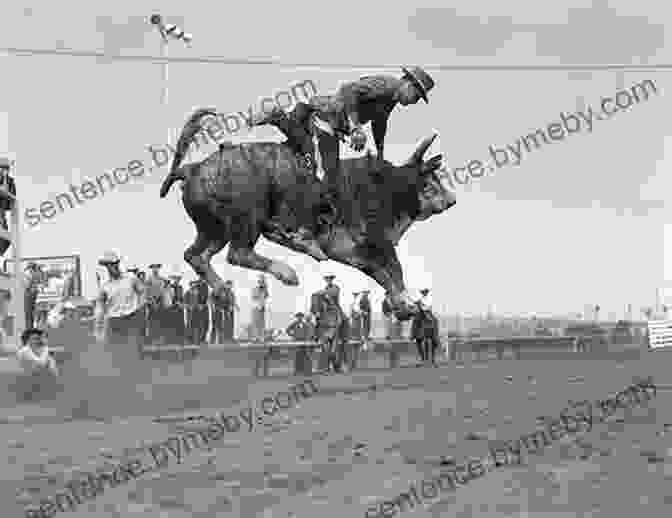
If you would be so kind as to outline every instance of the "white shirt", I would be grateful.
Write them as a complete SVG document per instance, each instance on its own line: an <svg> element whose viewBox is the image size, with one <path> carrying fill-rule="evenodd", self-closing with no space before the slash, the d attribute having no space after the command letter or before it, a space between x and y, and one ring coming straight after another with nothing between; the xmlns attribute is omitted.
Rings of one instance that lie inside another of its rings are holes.
<svg viewBox="0 0 672 518"><path fill-rule="evenodd" d="M54 359L49 354L49 347L45 344L37 355L30 346L26 345L18 349L16 353L19 364L25 372L33 372L37 369L47 367L52 370L56 370L56 365Z"/></svg>
<svg viewBox="0 0 672 518"><path fill-rule="evenodd" d="M104 317L109 318L120 317L129 315L137 311L142 306L142 300L141 296L143 292L142 286L138 278L134 276L121 274L123 275L118 279L111 279L104 284L101 288L98 300L104 306Z"/></svg>

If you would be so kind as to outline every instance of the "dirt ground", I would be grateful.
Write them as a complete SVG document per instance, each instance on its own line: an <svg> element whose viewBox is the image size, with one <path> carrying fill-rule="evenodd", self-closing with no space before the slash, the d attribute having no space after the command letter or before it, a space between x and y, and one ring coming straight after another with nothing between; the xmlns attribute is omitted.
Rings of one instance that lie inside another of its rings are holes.
<svg viewBox="0 0 672 518"><path fill-rule="evenodd" d="M228 433L210 448L191 452L180 465L172 458L167 466L114 488L108 488L97 498L56 516L137 517L185 518L190 517L364 517L369 506L407 491L411 483L439 474L442 459L486 458L490 440L513 439L536 430L538 416L557 417L570 401L606 399L633 383L633 377L652 376L659 393L645 408L618 411L608 422L596 424L591 432L559 440L517 466L499 468L455 490L442 493L430 503L386 516L662 518L672 516L672 351L651 351L634 360L600 359L507 360L432 368L373 369L315 379L320 392L246 430ZM0 517L19 518L28 504L62 489L78 470L91 471L115 459L137 457L149 465L149 456L137 453L144 445L168 438L176 429L174 424L153 422L149 417L139 416L105 421L83 420L64 422L45 416L22 419L18 410L0 423L0 446L4 469L0 481ZM197 410L207 416L221 410L233 415L245 404L232 401L246 398L257 403L299 381L296 377L242 382L240 390L222 390L222 405Z"/></svg>

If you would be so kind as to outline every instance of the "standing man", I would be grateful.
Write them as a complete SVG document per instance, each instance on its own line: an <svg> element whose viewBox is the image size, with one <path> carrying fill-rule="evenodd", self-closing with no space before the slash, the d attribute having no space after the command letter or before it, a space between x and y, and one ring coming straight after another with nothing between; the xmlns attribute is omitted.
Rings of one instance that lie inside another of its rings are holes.
<svg viewBox="0 0 672 518"><path fill-rule="evenodd" d="M232 342L234 340L235 324L235 313L239 311L240 309L237 303L236 296L233 288L233 284L231 280L227 280L225 283L225 292L230 301L229 305L223 310L223 340Z"/></svg>
<svg viewBox="0 0 672 518"><path fill-rule="evenodd" d="M105 328L105 341L107 345L119 350L120 356L128 358L134 355L142 357L142 338L144 324L142 298L144 287L137 277L126 274L122 274L119 267L120 257L115 253L108 250L98 262L108 270L109 280L102 285L96 301L95 318L98 329Z"/></svg>
<svg viewBox="0 0 672 518"><path fill-rule="evenodd" d="M190 287L185 296L185 304L187 308L188 330L188 334L192 344L200 346L206 342L209 321L208 304L208 287L206 282L202 279L198 279L190 282Z"/></svg>
<svg viewBox="0 0 672 518"><path fill-rule="evenodd" d="M36 263L31 262L26 265L25 282L24 301L25 323L26 329L32 328L35 323L35 319L36 303L39 292L40 272Z"/></svg>
<svg viewBox="0 0 672 518"><path fill-rule="evenodd" d="M228 280L224 282L224 289L220 297L216 297L213 291L210 296L211 316L212 324L210 336L210 344L233 341L234 329L234 312L238 310L232 287L232 281Z"/></svg>
<svg viewBox="0 0 672 518"><path fill-rule="evenodd" d="M0 157L0 190L16 197L16 188L14 180L10 175L11 162L6 157ZM9 231L9 227L6 216L6 212L12 210L16 201L6 196L4 197L0 191L0 225L4 230ZM7 240L3 238L0 238L0 256L4 255L11 243Z"/></svg>
<svg viewBox="0 0 672 518"><path fill-rule="evenodd" d="M184 312L184 291L181 285L182 276L178 271L174 271L169 277L168 294L167 324L172 332L171 340L176 344L185 345L186 334Z"/></svg>
<svg viewBox="0 0 672 518"><path fill-rule="evenodd" d="M362 326L362 338L364 342L368 344L370 340L371 326L371 316L372 312L371 307L371 303L369 298L370 290L364 290L359 301L359 307L361 316Z"/></svg>
<svg viewBox="0 0 672 518"><path fill-rule="evenodd" d="M211 292L209 296L209 303L211 319L210 337L209 344L218 344L223 342L223 313L229 302L226 288L222 293L222 297L217 297L214 291Z"/></svg>
<svg viewBox="0 0 672 518"><path fill-rule="evenodd" d="M266 280L265 275L261 274L258 279L258 283L252 291L252 307L251 318L253 335L252 339L256 341L263 341L265 337L265 326L267 301L269 297L269 292Z"/></svg>
<svg viewBox="0 0 672 518"><path fill-rule="evenodd" d="M306 319L303 312L297 312L293 320L286 329L286 334L294 340L301 342L305 342L312 341L314 336L314 329L310 322ZM312 375L312 361L308 347L298 347L296 351L295 360L295 370L294 375L299 375L308 376Z"/></svg>
<svg viewBox="0 0 672 518"><path fill-rule="evenodd" d="M423 364L430 362L435 367L437 366L435 359L436 351L440 348L438 322L432 311L431 300L429 294L430 290L426 288L420 291L421 297L416 303L419 311L414 317L412 322L411 335L416 342L416 344L420 358Z"/></svg>
<svg viewBox="0 0 672 518"><path fill-rule="evenodd" d="M149 344L165 343L165 335L163 327L164 313L163 303L165 294L166 279L159 275L162 265L158 263L154 263L148 266L151 272L146 281L148 312L148 328Z"/></svg>
<svg viewBox="0 0 672 518"><path fill-rule="evenodd" d="M342 333L345 316L340 305L340 288L333 282L335 275L327 275L323 278L327 283L324 289L314 293L311 299L311 310L316 322L316 335L322 346L322 358L320 362L320 369L329 370L333 368L334 372L341 372L344 354L342 341L344 337Z"/></svg>
<svg viewBox="0 0 672 518"><path fill-rule="evenodd" d="M350 307L350 337L354 340L360 340L362 337L362 325L361 314L359 306L359 298L360 292L353 292L353 301Z"/></svg>
<svg viewBox="0 0 672 518"><path fill-rule="evenodd" d="M386 295L382 303L382 312L385 318L386 324L386 339L389 340L402 339L402 330L403 323L401 322L395 317L390 300L388 295Z"/></svg>

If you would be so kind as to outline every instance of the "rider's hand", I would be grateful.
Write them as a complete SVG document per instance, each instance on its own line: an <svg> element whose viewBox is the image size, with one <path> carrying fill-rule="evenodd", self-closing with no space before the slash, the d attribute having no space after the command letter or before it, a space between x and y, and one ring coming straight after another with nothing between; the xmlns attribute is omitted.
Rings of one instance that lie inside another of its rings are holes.
<svg viewBox="0 0 672 518"><path fill-rule="evenodd" d="M361 128L357 128L353 130L350 136L351 142L351 146L355 151L360 152L364 149L367 139L366 135Z"/></svg>

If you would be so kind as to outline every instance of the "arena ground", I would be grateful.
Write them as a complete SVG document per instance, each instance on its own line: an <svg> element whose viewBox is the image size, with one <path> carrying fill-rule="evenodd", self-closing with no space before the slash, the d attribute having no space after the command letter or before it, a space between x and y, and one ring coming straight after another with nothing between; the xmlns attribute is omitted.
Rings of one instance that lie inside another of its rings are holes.
<svg viewBox="0 0 672 518"><path fill-rule="evenodd" d="M646 408L618 411L611 422L596 425L591 432L556 442L538 455L529 456L523 466L501 468L436 499L434 505L407 510L393 516L518 517L669 517L672 506L672 374L672 351L656 350L629 358L504 360L429 368L370 369L344 375L315 378L321 392L270 418L250 432L243 429L227 435L211 450L194 451L179 465L173 460L167 467L110 490L75 510L55 515L78 517L297 517L364 517L369 505L407 491L411 483L438 474L441 458L486 457L489 440L512 439L535 430L537 416L557 417L569 401L605 399L630 385L635 377L652 376L659 392ZM0 431L3 465L0 493L1 517L25 516L23 508L31 502L60 490L76 468L90 471L112 459L131 458L142 444L163 440L176 431L176 424L158 423L139 412L148 409L136 400L137 406L126 418L84 419L65 422L46 406L5 409ZM193 408L188 412L208 415L227 408L232 415L248 400L257 402L301 380L285 376L256 381L232 363L218 367L219 376L188 387ZM171 373L182 366L163 367L163 388L154 389L153 398L176 399L176 410L187 400L179 395L179 387L167 396Z"/></svg>

